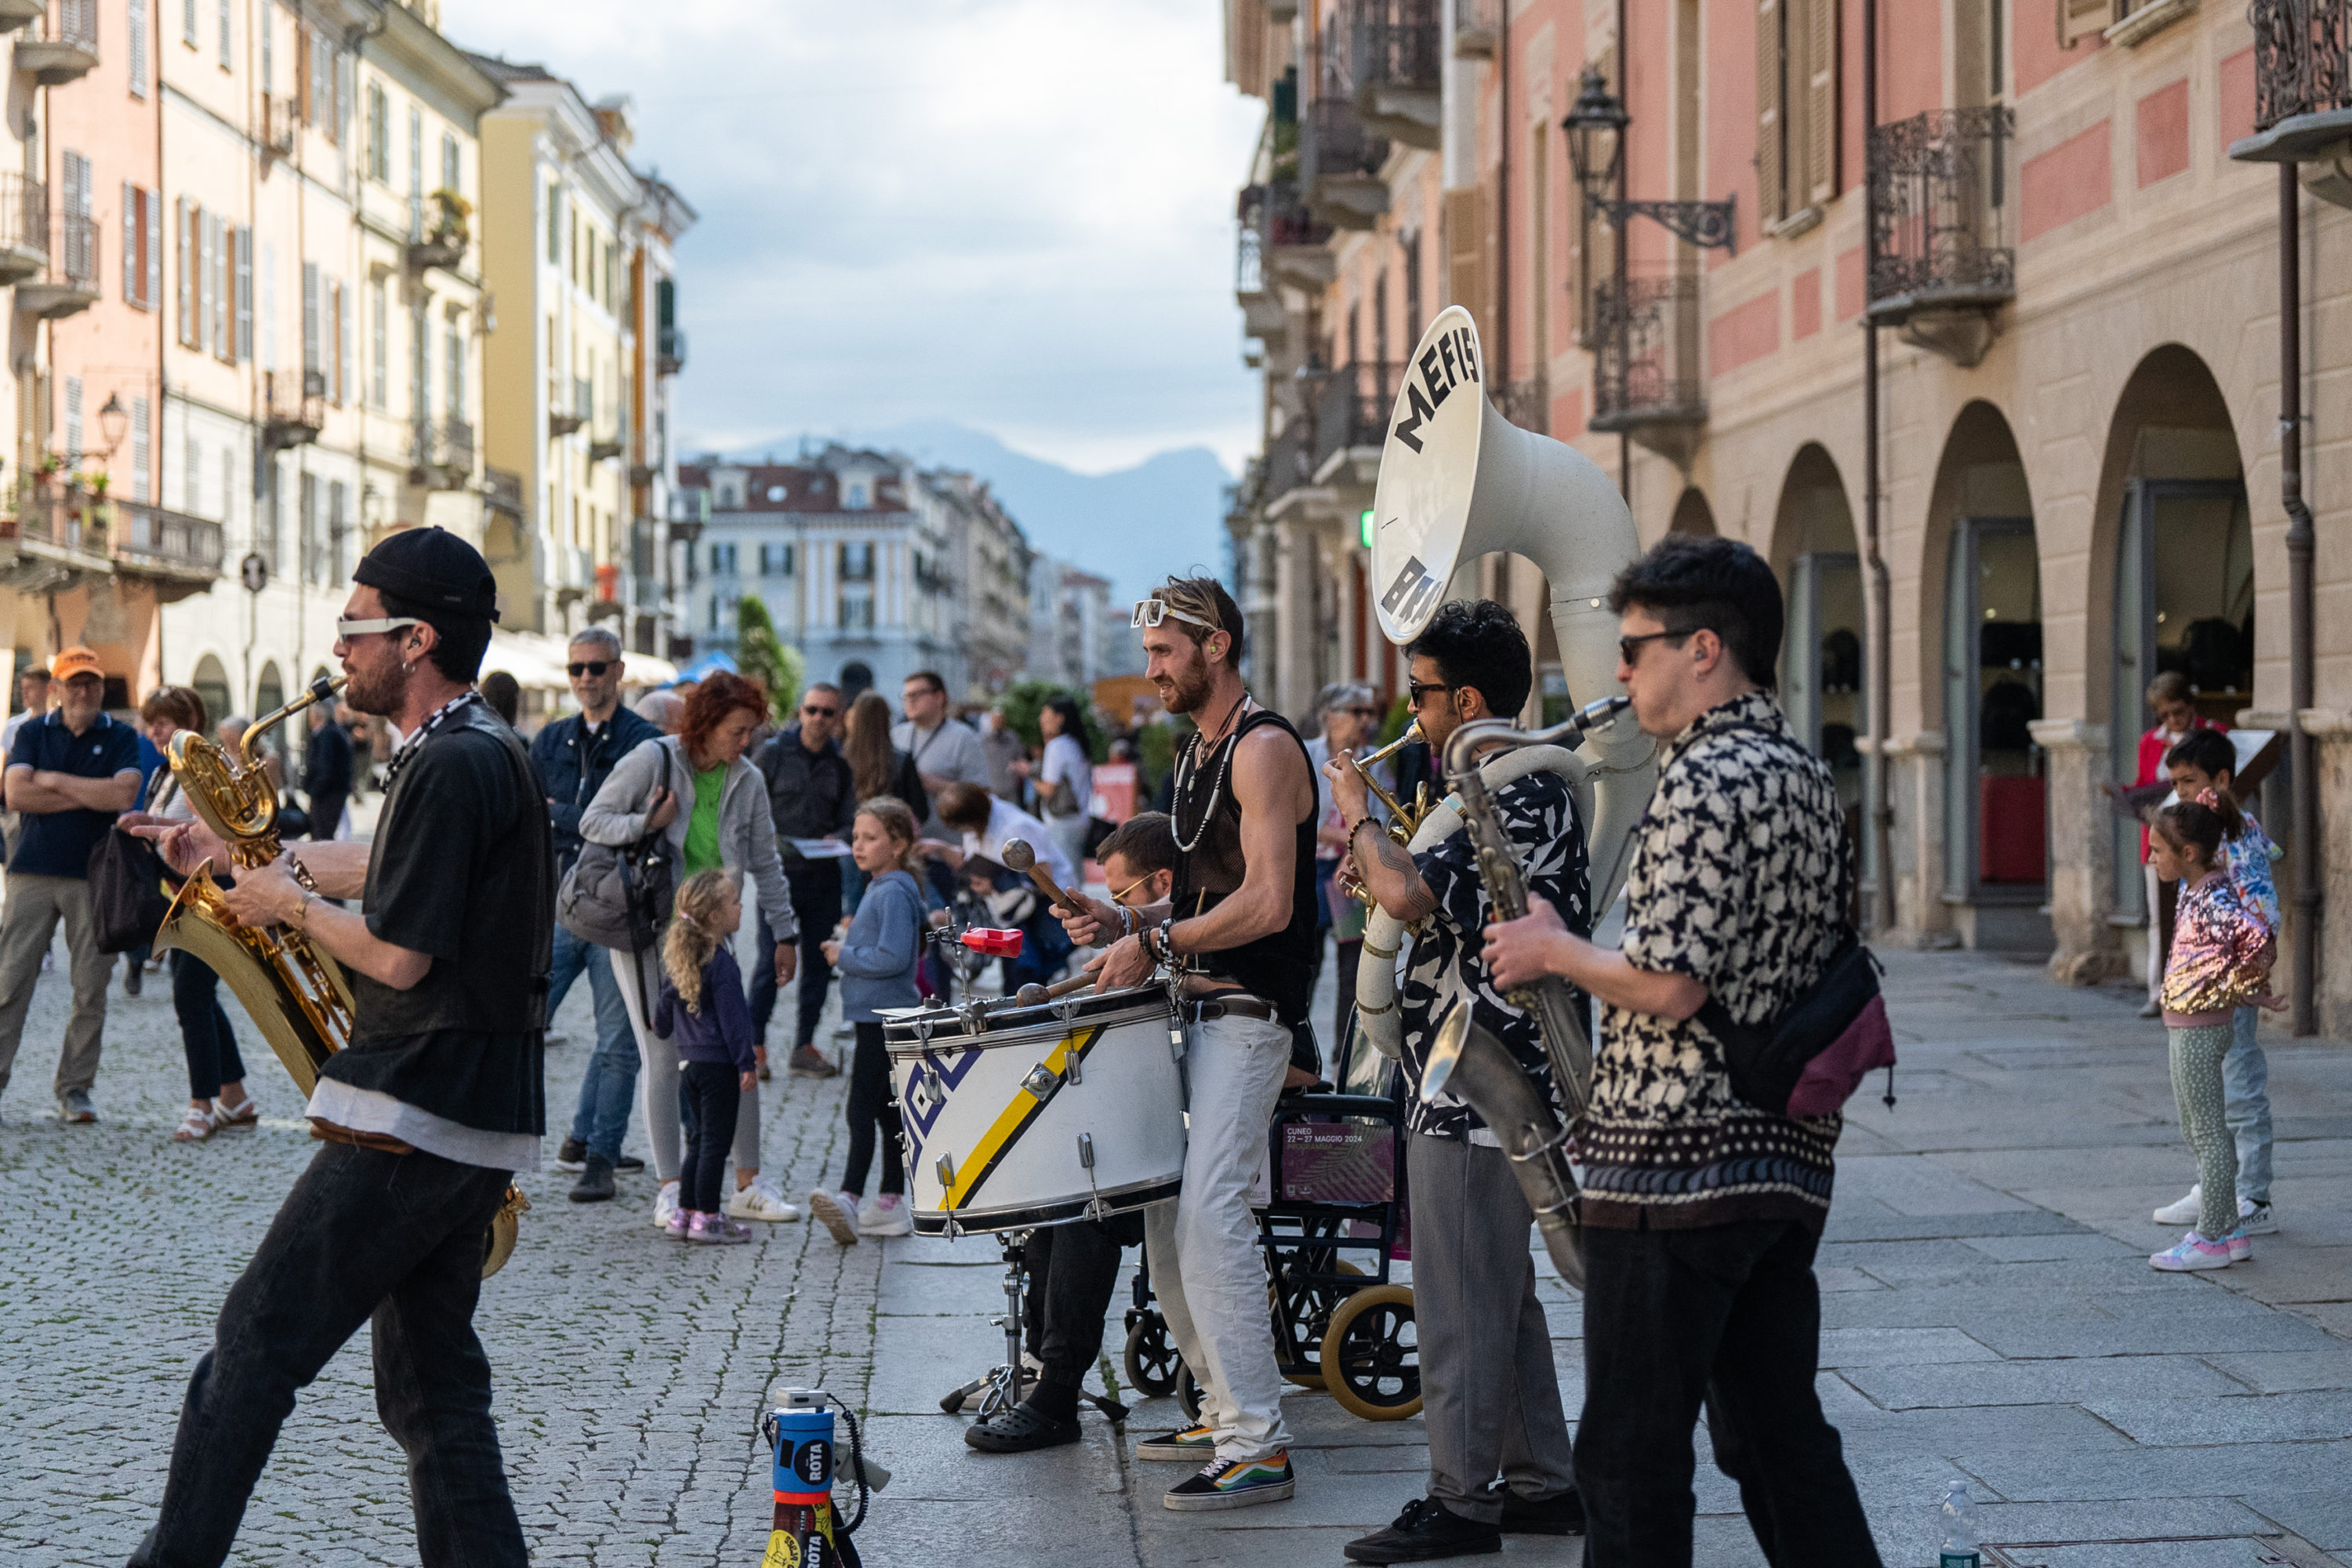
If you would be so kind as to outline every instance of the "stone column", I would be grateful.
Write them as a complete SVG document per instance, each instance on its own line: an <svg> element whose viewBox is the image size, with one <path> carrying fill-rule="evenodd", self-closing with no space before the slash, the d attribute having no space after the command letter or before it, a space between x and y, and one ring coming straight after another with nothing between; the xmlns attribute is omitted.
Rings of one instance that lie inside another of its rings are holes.
<svg viewBox="0 0 2352 1568"><path fill-rule="evenodd" d="M1304 517L1295 514L1284 520L1280 535L1277 584L1279 626L1275 690L1259 697L1284 714L1295 717L1307 711L1316 690L1318 621L1318 553L1313 525Z"/></svg>
<svg viewBox="0 0 2352 1568"><path fill-rule="evenodd" d="M1922 731L1890 740L1883 748L1887 798L1895 811L1890 834L1897 929L1889 940L1890 945L1934 948L1954 946L1958 941L1941 896L1944 885L1942 858L1946 736L1939 731Z"/></svg>
<svg viewBox="0 0 2352 1568"><path fill-rule="evenodd" d="M2304 728L2313 737L2317 775L2318 857L2322 900L2317 914L2316 1021L2321 1035L2339 1039L2352 1037L2352 856L2337 849L2352 826L2352 712L2309 708L2299 715ZM2280 863L2279 887L2288 928L2273 974L2273 990L2286 995L2292 980L2287 942L2303 937L2294 928L2291 884L2291 861Z"/></svg>
<svg viewBox="0 0 2352 1568"><path fill-rule="evenodd" d="M2029 728L2049 758L2050 906L2056 948L2048 964L2052 977L2063 984L2087 985L2128 973L2129 962L2109 915L2116 906L2113 809L2100 786L2109 776L2109 728L2070 719L2035 721Z"/></svg>

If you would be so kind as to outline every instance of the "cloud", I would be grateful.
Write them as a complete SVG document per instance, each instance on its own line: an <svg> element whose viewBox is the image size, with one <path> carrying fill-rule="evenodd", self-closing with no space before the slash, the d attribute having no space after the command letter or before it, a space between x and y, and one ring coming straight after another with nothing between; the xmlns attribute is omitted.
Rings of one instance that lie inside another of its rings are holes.
<svg viewBox="0 0 2352 1568"><path fill-rule="evenodd" d="M590 100L622 91L635 100L635 162L658 167L703 215L680 248L682 315L692 339L680 417L688 439L721 445L777 429L879 426L919 418L951 418L1079 468L1110 468L1171 447L1205 443L1234 465L1255 444L1258 395L1239 360L1240 325L1232 293L1234 194L1260 127L1258 107L1222 82L1219 7L1193 0L869 0L845 5L677 0L654 8L615 0L508 0L444 16L458 42L567 74Z"/></svg>

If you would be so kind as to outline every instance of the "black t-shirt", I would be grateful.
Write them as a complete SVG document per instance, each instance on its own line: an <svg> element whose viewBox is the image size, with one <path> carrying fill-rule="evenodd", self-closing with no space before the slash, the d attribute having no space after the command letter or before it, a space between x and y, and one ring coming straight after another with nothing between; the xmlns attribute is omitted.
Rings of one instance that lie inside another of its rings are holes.
<svg viewBox="0 0 2352 1568"><path fill-rule="evenodd" d="M377 825L362 906L371 931L382 940L431 957L426 977L404 992L351 971L356 1017L352 1043L326 1065L324 1075L481 1131L539 1134L544 1131L542 1048L553 913L552 852L548 817L521 744L485 704L470 701L424 739L394 784Z"/></svg>

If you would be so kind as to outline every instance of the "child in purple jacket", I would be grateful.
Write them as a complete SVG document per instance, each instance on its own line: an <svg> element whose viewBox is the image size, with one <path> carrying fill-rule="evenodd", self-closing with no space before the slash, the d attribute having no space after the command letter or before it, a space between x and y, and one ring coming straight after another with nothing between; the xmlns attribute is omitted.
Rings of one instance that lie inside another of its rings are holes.
<svg viewBox="0 0 2352 1568"><path fill-rule="evenodd" d="M669 1222L670 1234L694 1243L739 1244L750 1241L750 1229L721 1212L724 1163L734 1136L740 1101L756 1081L755 1037L742 979L728 941L740 928L743 908L732 879L724 870L705 870L688 879L674 897L674 918L665 936L654 1033L676 1042L681 1063L681 1087L693 1110L681 1173L679 1203Z"/></svg>

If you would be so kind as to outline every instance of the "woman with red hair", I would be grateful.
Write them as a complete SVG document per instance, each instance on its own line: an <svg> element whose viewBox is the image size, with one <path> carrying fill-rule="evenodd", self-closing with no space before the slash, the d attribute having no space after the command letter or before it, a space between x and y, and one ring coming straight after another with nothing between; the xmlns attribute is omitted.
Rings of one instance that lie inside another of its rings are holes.
<svg viewBox="0 0 2352 1568"><path fill-rule="evenodd" d="M765 689L740 674L719 673L704 679L686 701L677 734L645 742L618 763L581 817L580 831L586 840L619 848L661 831L668 841L677 883L702 870L724 870L740 889L747 873L757 885L760 905L778 940L774 970L779 986L792 980L797 958L797 930L777 847L768 795L760 773L742 755L753 732L769 716ZM656 1226L677 1233L682 1149L678 1098L679 1058L674 1043L649 1031L658 947L640 955L611 949L612 960L639 1045L641 1090L655 1171L661 1184L652 1215ZM744 1094L734 1142L736 1187L725 1213L738 1219L784 1221L800 1217L772 1182L760 1180L760 1110L757 1080Z"/></svg>

